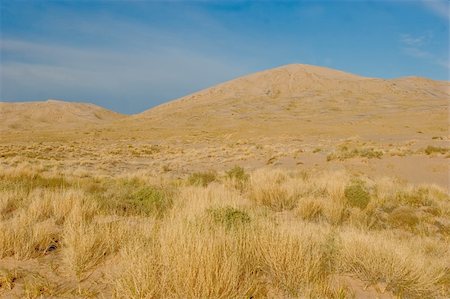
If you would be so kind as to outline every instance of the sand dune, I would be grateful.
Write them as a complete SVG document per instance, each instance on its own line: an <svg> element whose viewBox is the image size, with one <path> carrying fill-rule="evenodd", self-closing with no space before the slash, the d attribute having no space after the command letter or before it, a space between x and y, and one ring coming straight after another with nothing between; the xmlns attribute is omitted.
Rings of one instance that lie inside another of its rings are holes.
<svg viewBox="0 0 450 299"><path fill-rule="evenodd" d="M297 64L293 64L245 76L195 93L148 110L125 120L130 127L169 128L173 130L189 130L242 135L266 135L275 136L281 133L289 135L340 135L378 135L382 136L404 134L411 135L418 131L427 132L446 129L447 109L450 83L414 77L389 80L362 77L322 67Z"/></svg>
<svg viewBox="0 0 450 299"><path fill-rule="evenodd" d="M28 102L12 103L0 102L0 130L4 130L57 129L66 127L79 128L91 124L98 124L107 122L118 119L123 117L123 115L92 104L67 102L58 100L48 99L50 100L39 102Z"/></svg>
<svg viewBox="0 0 450 299"><path fill-rule="evenodd" d="M16 103L0 103L0 129L26 132L31 129L49 130L65 128L88 128L99 125L109 127L109 131L128 135L133 134L153 136L162 132L167 136L189 136L209 133L216 137L232 135L238 137L277 137L281 136L298 137L341 137L350 136L390 138L394 136L401 136L409 138L418 134L441 135L447 131L448 101L450 94L450 83L442 81L435 81L423 78L411 77L388 80L363 77L322 67L298 64L292 64L241 77L195 93L131 116L124 116L91 104L70 103L52 100L44 102Z"/></svg>

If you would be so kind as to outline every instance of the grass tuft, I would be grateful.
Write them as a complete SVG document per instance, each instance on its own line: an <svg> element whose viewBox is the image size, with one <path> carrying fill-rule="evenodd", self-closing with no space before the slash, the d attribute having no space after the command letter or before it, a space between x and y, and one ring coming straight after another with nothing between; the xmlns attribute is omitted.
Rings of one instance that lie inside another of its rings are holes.
<svg viewBox="0 0 450 299"><path fill-rule="evenodd" d="M217 174L214 172L210 171L208 172L197 172L190 175L188 179L188 183L191 185L206 187L209 184L217 180Z"/></svg>

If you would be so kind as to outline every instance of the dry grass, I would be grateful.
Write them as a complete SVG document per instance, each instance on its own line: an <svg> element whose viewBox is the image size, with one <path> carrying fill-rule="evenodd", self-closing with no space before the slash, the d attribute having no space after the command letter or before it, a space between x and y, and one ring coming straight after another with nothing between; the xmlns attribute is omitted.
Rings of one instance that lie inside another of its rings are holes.
<svg viewBox="0 0 450 299"><path fill-rule="evenodd" d="M339 276L350 276L367 285L384 286L385 292L404 298L444 298L450 295L448 236L446 226L450 218L449 195L437 186L412 186L385 179L373 180L363 177L355 178L343 172L307 173L290 173L278 170L261 169L247 174L241 168L235 168L227 173L214 175L214 180L203 180L203 175L198 175L200 183L167 179L161 180L140 174L119 178L87 178L38 175L28 168L3 171L0 187L0 264L12 259L25 264L36 260L52 269L38 274L18 273L14 267L0 275L1 292L19 292L21 297L57 296L101 293L120 298L233 298L239 297L269 298L335 298L352 297L352 286L335 279Z"/></svg>

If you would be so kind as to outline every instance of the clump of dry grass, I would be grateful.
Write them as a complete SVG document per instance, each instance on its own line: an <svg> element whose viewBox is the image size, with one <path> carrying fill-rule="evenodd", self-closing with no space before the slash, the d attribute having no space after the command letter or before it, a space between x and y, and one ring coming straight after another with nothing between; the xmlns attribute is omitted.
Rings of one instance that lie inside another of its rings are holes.
<svg viewBox="0 0 450 299"><path fill-rule="evenodd" d="M216 173L212 171L207 171L209 172L197 172L190 175L188 179L188 183L191 185L201 186L205 187L209 184L217 179L217 173Z"/></svg>
<svg viewBox="0 0 450 299"><path fill-rule="evenodd" d="M424 257L413 253L411 249L396 241L387 239L382 235L367 235L361 232L350 231L342 235L341 266L343 271L352 273L362 280L370 284L381 283L386 284L386 289L402 297L411 298L432 297L439 296L439 283L446 274L446 266L435 262L428 264L424 262Z"/></svg>
<svg viewBox="0 0 450 299"><path fill-rule="evenodd" d="M128 231L123 231L121 224L111 223L87 223L75 221L70 221L65 225L63 233L63 255L64 261L68 268L72 270L78 278L82 278L84 273L95 268L111 255L117 252L121 245L126 242Z"/></svg>
<svg viewBox="0 0 450 299"><path fill-rule="evenodd" d="M295 207L296 201L296 194L295 186L289 184L290 181L286 175L280 171L272 170L273 171L262 170L254 172L250 177L249 186L249 198L258 204L266 206L276 211L289 210Z"/></svg>
<svg viewBox="0 0 450 299"><path fill-rule="evenodd" d="M33 298L54 297L62 294L60 291L57 284L38 274L32 274L26 278L23 286L24 288L24 298Z"/></svg>

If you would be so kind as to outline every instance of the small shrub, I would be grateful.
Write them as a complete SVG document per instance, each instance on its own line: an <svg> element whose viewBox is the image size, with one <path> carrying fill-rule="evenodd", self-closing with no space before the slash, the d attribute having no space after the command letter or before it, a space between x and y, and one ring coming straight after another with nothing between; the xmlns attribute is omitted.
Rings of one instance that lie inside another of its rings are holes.
<svg viewBox="0 0 450 299"><path fill-rule="evenodd" d="M338 160L342 161L353 158L358 157L362 157L370 159L376 158L379 159L383 156L383 152L382 151L371 148L354 149L350 149L346 146L341 146L338 150L333 152L328 155L327 156L327 161Z"/></svg>
<svg viewBox="0 0 450 299"><path fill-rule="evenodd" d="M357 207L361 209L367 208L366 207L370 201L370 195L368 191L364 185L363 182L359 181L354 181L353 183L345 188L344 194L347 201L352 207Z"/></svg>
<svg viewBox="0 0 450 299"><path fill-rule="evenodd" d="M214 172L210 171L208 172L199 172L191 174L188 179L188 183L191 185L201 186L205 187L210 183L217 180L217 174Z"/></svg>
<svg viewBox="0 0 450 299"><path fill-rule="evenodd" d="M245 173L245 171L242 167L238 166L233 167L233 168L226 172L227 177L231 179L235 179L239 181L247 181L249 177L249 175Z"/></svg>
<svg viewBox="0 0 450 299"><path fill-rule="evenodd" d="M429 146L426 147L425 150L424 150L427 155L430 155L434 153L445 154L449 151L447 150L449 149L441 147L437 147L429 145Z"/></svg>
<svg viewBox="0 0 450 299"><path fill-rule="evenodd" d="M227 228L233 227L250 222L250 217L247 212L229 206L221 208L209 209L207 211L208 214L214 222L223 225Z"/></svg>
<svg viewBox="0 0 450 299"><path fill-rule="evenodd" d="M366 148L359 151L359 156L369 158L367 159L371 159L375 158L379 159L383 156L383 152L378 150L376 150L372 148Z"/></svg>
<svg viewBox="0 0 450 299"><path fill-rule="evenodd" d="M108 186L109 188L106 192L94 193L94 197L100 204L101 209L106 210L107 213L116 213L120 215L140 215L161 217L173 204L173 193L171 189L167 187L150 186L136 181L126 181L124 182L111 182Z"/></svg>
<svg viewBox="0 0 450 299"><path fill-rule="evenodd" d="M143 187L135 192L130 198L129 202L133 205L138 209L144 211L145 214L152 214L157 216L161 216L165 211L171 207L172 203L172 198L166 194L163 190L153 187Z"/></svg>
<svg viewBox="0 0 450 299"><path fill-rule="evenodd" d="M233 187L237 189L238 190L243 191L246 187L246 185L249 179L249 175L245 173L245 171L242 167L236 166L226 172L226 176L230 181Z"/></svg>

